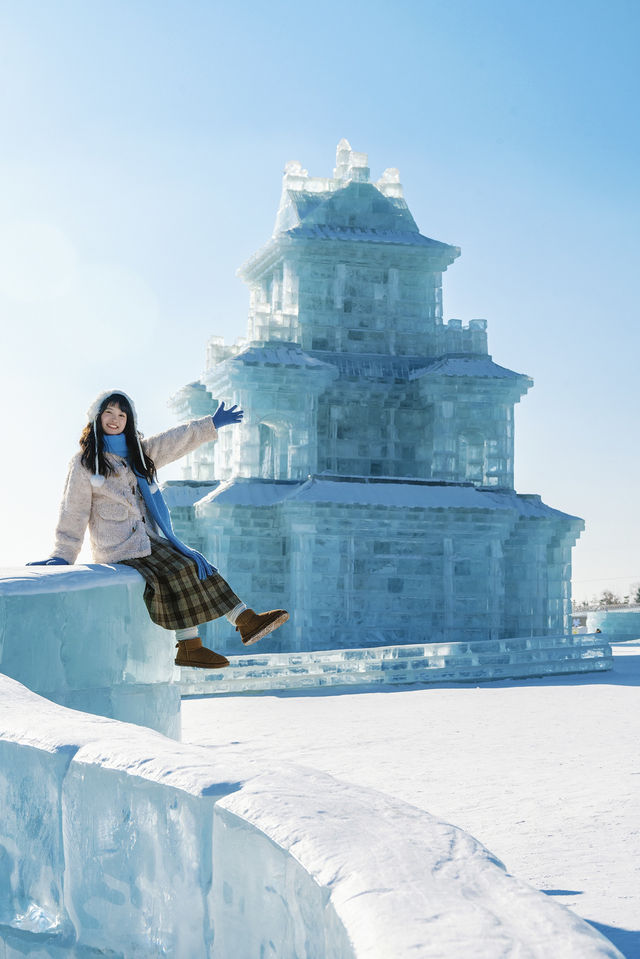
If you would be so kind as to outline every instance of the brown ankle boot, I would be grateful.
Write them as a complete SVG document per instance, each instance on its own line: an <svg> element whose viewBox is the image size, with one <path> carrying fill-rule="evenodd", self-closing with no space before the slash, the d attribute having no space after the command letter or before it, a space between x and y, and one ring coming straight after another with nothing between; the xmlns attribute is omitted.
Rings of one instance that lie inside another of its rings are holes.
<svg viewBox="0 0 640 959"><path fill-rule="evenodd" d="M248 645L253 644L276 629L288 620L289 616L288 612L284 610L274 610L257 614L253 609L247 609L238 616L236 622L236 631L239 631L243 644Z"/></svg>
<svg viewBox="0 0 640 959"><path fill-rule="evenodd" d="M200 636L183 640L179 640L176 644L178 651L175 661L175 665L205 668L222 668L229 665L229 660L225 657L203 646Z"/></svg>

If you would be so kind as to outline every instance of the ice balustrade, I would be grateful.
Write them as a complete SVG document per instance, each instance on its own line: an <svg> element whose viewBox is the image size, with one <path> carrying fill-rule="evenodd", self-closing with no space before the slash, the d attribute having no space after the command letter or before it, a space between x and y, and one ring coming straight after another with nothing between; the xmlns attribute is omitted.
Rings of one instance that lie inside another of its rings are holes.
<svg viewBox="0 0 640 959"><path fill-rule="evenodd" d="M177 681L179 670L174 666L175 634L152 623L143 601L144 581L136 571L125 566L80 565L67 567L24 567L0 570L0 672L23 683L30 689L64 706L147 726L178 738L180 733L180 693Z"/></svg>
<svg viewBox="0 0 640 959"><path fill-rule="evenodd" d="M437 954L441 959L496 959L517 953L540 959L562 954L563 959L622 959L622 954L587 922L505 871L498 859L467 833L420 810L372 790L353 786L311 769L285 765L267 771L238 759L232 747L205 748L181 745L150 730L58 706L0 674L0 954L3 959L89 959L98 955L199 957L249 959L267 955L276 959L330 956L334 959L401 959Z"/></svg>
<svg viewBox="0 0 640 959"><path fill-rule="evenodd" d="M223 671L195 675L193 670L181 669L181 688L183 697L277 690L287 690L356 685L381 686L401 684L474 683L599 671L613 669L612 651L607 637L599 634L582 635L524 637L502 640L485 640L475 643L439 643L355 649L334 649L311 652L259 654L229 657L230 666Z"/></svg>

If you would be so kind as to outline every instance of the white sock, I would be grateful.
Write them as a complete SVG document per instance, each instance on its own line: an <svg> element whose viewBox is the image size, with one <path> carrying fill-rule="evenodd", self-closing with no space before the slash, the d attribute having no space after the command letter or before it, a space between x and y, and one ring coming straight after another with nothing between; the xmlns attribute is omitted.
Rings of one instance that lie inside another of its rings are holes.
<svg viewBox="0 0 640 959"><path fill-rule="evenodd" d="M229 612L225 615L228 621L235 626L238 616L242 613L249 607L244 603L240 603Z"/></svg>
<svg viewBox="0 0 640 959"><path fill-rule="evenodd" d="M195 626L175 630L176 641L180 641L193 638L197 638L199 635L199 626Z"/></svg>

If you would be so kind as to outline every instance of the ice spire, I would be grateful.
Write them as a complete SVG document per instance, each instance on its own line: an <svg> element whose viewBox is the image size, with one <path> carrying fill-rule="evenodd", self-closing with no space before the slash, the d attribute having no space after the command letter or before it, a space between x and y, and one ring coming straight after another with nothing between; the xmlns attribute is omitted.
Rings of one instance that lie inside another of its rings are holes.
<svg viewBox="0 0 640 959"><path fill-rule="evenodd" d="M368 164L368 154L353 151L347 138L342 138L338 144L336 152L336 166L334 169L334 179L342 181L352 181L369 182L370 172Z"/></svg>

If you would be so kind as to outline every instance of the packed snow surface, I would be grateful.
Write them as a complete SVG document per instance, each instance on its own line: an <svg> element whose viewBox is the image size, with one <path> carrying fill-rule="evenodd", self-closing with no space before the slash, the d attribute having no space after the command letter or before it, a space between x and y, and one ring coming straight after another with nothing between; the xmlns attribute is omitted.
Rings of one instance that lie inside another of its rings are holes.
<svg viewBox="0 0 640 959"><path fill-rule="evenodd" d="M468 831L506 864L507 869L595 925L630 959L640 959L640 648L615 647L615 669L608 673L465 686L393 688L383 691L324 691L206 698L183 701L183 739L187 742L215 745L231 743L240 760L262 766L284 760L311 766L352 783L384 791Z"/></svg>
<svg viewBox="0 0 640 959"><path fill-rule="evenodd" d="M232 745L212 747L179 744L146 729L61 708L0 673L0 881L0 954L3 959L27 955L42 959L162 956L255 959L259 956L383 959L472 956L476 959L550 959L622 959L622 953L587 924L508 873L492 853L465 832L393 797L292 763L278 764L266 755L263 769Z"/></svg>

